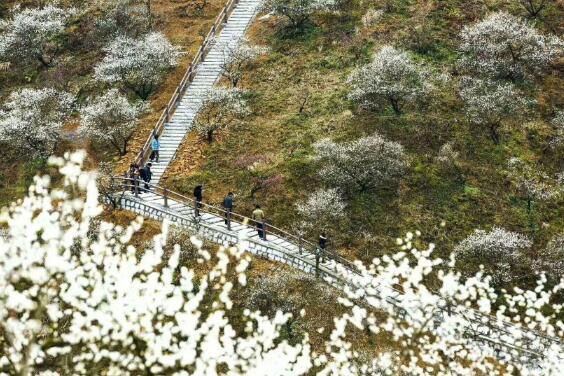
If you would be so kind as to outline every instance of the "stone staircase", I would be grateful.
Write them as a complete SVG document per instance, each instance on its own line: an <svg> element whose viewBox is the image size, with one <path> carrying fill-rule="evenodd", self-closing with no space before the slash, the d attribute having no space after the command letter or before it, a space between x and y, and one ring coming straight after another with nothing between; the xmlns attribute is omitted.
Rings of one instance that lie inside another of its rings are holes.
<svg viewBox="0 0 564 376"><path fill-rule="evenodd" d="M152 169L153 175L152 182L158 184L167 168L174 158L179 147L190 130L196 115L201 107L204 95L208 89L212 88L221 75L222 71L221 67L225 57L223 45L236 43L242 38L257 12L263 0L240 0L229 17L226 24L216 39L214 44L206 55L204 61L198 65L195 77L187 88L176 109L165 126L160 138L161 145L159 163L153 162Z"/></svg>

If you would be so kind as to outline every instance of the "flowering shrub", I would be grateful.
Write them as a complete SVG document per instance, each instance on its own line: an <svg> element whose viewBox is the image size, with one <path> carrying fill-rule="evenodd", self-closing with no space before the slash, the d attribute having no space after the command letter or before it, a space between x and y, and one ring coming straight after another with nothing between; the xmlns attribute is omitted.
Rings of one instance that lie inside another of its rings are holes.
<svg viewBox="0 0 564 376"><path fill-rule="evenodd" d="M72 110L74 102L74 97L67 93L49 89L22 89L18 91L12 92L0 112L0 140L4 141L21 150L22 154L26 153L43 158L48 157L54 150L61 137L62 129Z"/></svg>
<svg viewBox="0 0 564 376"><path fill-rule="evenodd" d="M485 19L471 26L465 26L461 33L462 42L460 49L463 54L461 61L462 67L477 74L483 74L499 78L519 79L531 74L541 74L549 63L562 54L562 41L553 36L544 36L538 33L532 26L516 17L504 12L497 12L490 15Z"/></svg>
<svg viewBox="0 0 564 376"><path fill-rule="evenodd" d="M227 42L222 45L223 60L221 65L222 75L228 79L231 82L233 87L237 86L244 73L244 69L251 61L268 52L268 48L251 44L246 38L243 38L238 41L235 40Z"/></svg>
<svg viewBox="0 0 564 376"><path fill-rule="evenodd" d="M362 23L364 27L370 27L376 24L382 17L384 13L384 11L379 9L370 8L363 16L361 20Z"/></svg>
<svg viewBox="0 0 564 376"><path fill-rule="evenodd" d="M465 105L464 110L469 121L474 124L485 127L489 130L492 141L498 145L501 141L500 129L504 120L517 118L525 111L526 107L530 102L523 98L515 86L510 83L502 83L484 79L485 80L466 77L462 79L462 87L460 91L460 95Z"/></svg>
<svg viewBox="0 0 564 376"><path fill-rule="evenodd" d="M202 106L197 115L194 124L194 129L204 137L208 143L213 142L215 132L219 130L224 129L237 117L247 115L249 112L246 102L242 97L243 91L235 89L211 88L204 95Z"/></svg>
<svg viewBox="0 0 564 376"><path fill-rule="evenodd" d="M533 266L536 271L542 272L546 272L549 277L554 281L557 281L564 276L564 232L555 236L548 244L538 255L533 262Z"/></svg>
<svg viewBox="0 0 564 376"><path fill-rule="evenodd" d="M99 0L96 2L103 14L96 22L96 26L103 36L115 36L120 34L124 34L132 36L148 31L151 26L151 15L149 14L146 0L139 1L135 0Z"/></svg>
<svg viewBox="0 0 564 376"><path fill-rule="evenodd" d="M178 47L173 46L163 34L158 32L152 32L140 38L136 39L125 36L119 36L105 48L106 56L95 68L95 77L102 81L121 84L135 93L143 100L147 99L160 82L167 70L177 65L177 61L181 53Z"/></svg>
<svg viewBox="0 0 564 376"><path fill-rule="evenodd" d="M399 143L386 140L378 134L373 135L353 141L339 144L327 139L321 140L314 145L317 152L316 158L323 166L319 172L320 177L332 186L342 189L347 192L362 192L369 191L387 184L395 184L403 174L407 164L403 148Z"/></svg>
<svg viewBox="0 0 564 376"><path fill-rule="evenodd" d="M285 17L290 23L291 27L298 29L304 26L313 14L317 11L330 10L338 3L338 0L266 0L264 7L264 10Z"/></svg>
<svg viewBox="0 0 564 376"><path fill-rule="evenodd" d="M38 61L45 67L49 66L53 57L49 52L49 45L55 37L63 32L67 21L74 13L74 9L62 9L52 5L48 5L42 8L20 10L19 6L13 9L13 16L11 20L3 21L0 20L0 58L8 60L13 63L17 63L28 62L32 60Z"/></svg>
<svg viewBox="0 0 564 376"><path fill-rule="evenodd" d="M79 129L84 136L92 140L111 144L118 152L120 156L126 155L128 144L136 128L139 115L146 109L146 106L137 104L131 104L125 96L121 95L117 89L112 89L101 96L94 99L90 99L88 103L81 111L81 126Z"/></svg>
<svg viewBox="0 0 564 376"><path fill-rule="evenodd" d="M554 128L554 136L550 142L550 146L554 149L563 149L564 145L564 110L559 110L556 115L552 121L552 124Z"/></svg>
<svg viewBox="0 0 564 376"><path fill-rule="evenodd" d="M405 103L418 100L424 97L433 89L429 79L429 73L421 66L412 61L408 54L391 46L385 46L376 53L369 64L354 71L348 80L353 89L348 98L353 100L368 108L380 105L384 102L391 105L396 114L400 114Z"/></svg>
<svg viewBox="0 0 564 376"><path fill-rule="evenodd" d="M489 233L483 230L475 230L473 234L469 236L457 245L455 249L455 253L458 260L463 262L465 266L465 274L474 273L472 266L484 265L487 271L495 277L497 282L503 281L504 282L510 281L516 274L511 272L513 267L524 263L521 251L530 247L532 243L527 237L495 226Z"/></svg>
<svg viewBox="0 0 564 376"><path fill-rule="evenodd" d="M531 210L532 201L547 200L561 193L562 188L552 179L537 166L533 166L525 162L519 158L515 157L510 159L508 163L509 171L509 175L519 194L522 197L527 201L527 206L529 213Z"/></svg>
<svg viewBox="0 0 564 376"><path fill-rule="evenodd" d="M334 223L345 216L345 204L337 189L320 189L312 193L305 202L296 204L299 215L304 219L306 224L318 228L324 228L337 223Z"/></svg>
<svg viewBox="0 0 564 376"><path fill-rule="evenodd" d="M534 290L495 291L491 284L491 278L480 272L463 280L454 268L454 258L447 262L433 257L434 245L418 250L419 239L410 233L398 241L402 248L392 256L377 257L368 268L357 262L358 274L339 270L349 283L339 301L348 312L334 319L335 326L320 352L312 352L307 333L293 345L280 337L281 328L292 316L278 311L270 319L250 310L230 314L238 316L239 330L231 321L229 312L233 305L230 294L235 285L246 286L246 270L251 259L242 252L246 248L245 239L236 247L220 250L213 256L196 237L191 237L199 262L209 262L209 271L200 276L179 262L183 250L176 246L165 256L168 228L165 222L162 234L155 237L152 246L141 251L128 244L143 223L139 218L124 228L97 220L100 213L95 175L81 171L84 152L51 160L61 171L63 188L51 189L48 177L36 177L27 197L0 212L0 223L4 229L0 239L0 374L51 374L58 373L91 374L93 370L105 374L207 374L300 375L315 372L322 375L395 374L498 374L515 372L525 375L562 374L564 362L563 347L551 339L545 346L539 337L523 330L541 331L550 336L564 336L564 323L558 319L563 307L554 300L564 287L564 279L549 289L542 275ZM346 334L359 329L377 340L384 337L390 346L379 346L372 359L361 358ZM495 351L495 345L469 332L469 325L489 325L490 331L481 335L495 342L540 351L540 357L514 350ZM263 282L275 284L265 291L283 289L289 278L270 281L265 275ZM291 306L303 316L308 317L307 307ZM251 302L259 303L258 289ZM435 281L433 290L423 281ZM499 297L504 304L494 304Z"/></svg>

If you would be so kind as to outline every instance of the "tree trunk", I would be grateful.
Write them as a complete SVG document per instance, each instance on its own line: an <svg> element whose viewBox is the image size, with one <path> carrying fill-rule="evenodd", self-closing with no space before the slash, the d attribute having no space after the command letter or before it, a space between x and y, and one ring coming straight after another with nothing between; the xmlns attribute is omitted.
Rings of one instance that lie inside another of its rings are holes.
<svg viewBox="0 0 564 376"><path fill-rule="evenodd" d="M207 140L208 144L211 144L213 141L213 137L214 131L212 130L208 130L207 133Z"/></svg>
<svg viewBox="0 0 564 376"><path fill-rule="evenodd" d="M397 99L393 98L390 97L389 100L392 107L396 115L400 115L402 114L401 109L399 103L399 102Z"/></svg>
<svg viewBox="0 0 564 376"><path fill-rule="evenodd" d="M490 124L489 126L491 138L495 145L499 145L501 140L501 137L499 133L499 124Z"/></svg>

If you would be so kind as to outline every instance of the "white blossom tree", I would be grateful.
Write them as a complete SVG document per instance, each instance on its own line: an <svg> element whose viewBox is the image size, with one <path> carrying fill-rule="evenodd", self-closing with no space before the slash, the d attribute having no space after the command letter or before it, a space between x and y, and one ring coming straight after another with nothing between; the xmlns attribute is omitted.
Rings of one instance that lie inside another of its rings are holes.
<svg viewBox="0 0 564 376"><path fill-rule="evenodd" d="M468 120L473 124L484 127L488 129L492 140L497 146L501 141L500 129L506 121L513 119L518 119L525 111L531 102L522 97L520 93L513 84L473 78L465 77L462 80L460 94L465 106L464 109Z"/></svg>
<svg viewBox="0 0 564 376"><path fill-rule="evenodd" d="M333 189L319 189L315 191L303 202L301 202L296 205L298 213L304 219L304 224L308 227L314 227L320 229L324 229L336 225L338 221L344 217L346 205L341 195L337 189L331 188Z"/></svg>
<svg viewBox="0 0 564 376"><path fill-rule="evenodd" d="M508 162L509 176L518 193L527 203L527 212L530 214L532 210L532 204L536 201L547 200L561 193L561 189L556 182L556 180L547 175L539 166L528 163L517 157L513 157Z"/></svg>
<svg viewBox="0 0 564 376"><path fill-rule="evenodd" d="M0 372L7 374L92 374L93 370L103 374L207 374L298 375L315 373L323 375L396 374L479 374L497 375L512 371L523 375L560 374L564 371L564 349L550 337L563 337L562 306L556 299L564 288L564 281L548 288L542 275L533 289L496 292L489 277L480 272L462 280L453 261L433 257L434 245L417 249L419 240L410 233L398 241L402 250L375 260L367 267L357 262L358 273L344 275L350 282L345 297L338 299L347 311L334 319L335 325L319 353L313 353L307 335L292 345L281 337L281 328L292 316L277 310L270 319L247 309L241 313L233 312L232 289L246 287L246 270L251 260L244 252L246 244L218 251L214 257L195 236L191 238L201 263L208 261L209 271L198 274L179 262L182 249L175 245L169 255L164 253L169 225L163 225L163 234L156 236L151 247L139 252L129 243L141 226L142 220L134 220L125 228L97 220L102 208L98 204L95 175L80 171L86 153L81 152L50 160L60 168L62 188L50 188L50 177L36 178L27 197L0 212L0 222L4 230L0 237ZM390 347L378 346L368 359L361 359L351 340L351 330L362 330L376 343L383 335ZM519 349L505 351L501 366L495 343L521 346L529 344L543 355L528 364ZM468 324L489 321L505 330L486 334L493 344L468 334ZM311 314L306 305L298 313L307 319ZM434 291L424 284L430 280L436 281ZM535 335L523 337L523 327ZM494 304L500 297L504 304ZM231 321L235 315L238 326Z"/></svg>
<svg viewBox="0 0 564 376"><path fill-rule="evenodd" d="M516 277L512 272L516 265L523 264L524 260L522 252L530 247L532 243L526 236L497 227L494 227L490 232L478 229L456 246L454 252L458 261L463 265L465 275L470 275L476 272L478 266L483 265L488 273L494 276L497 282L506 282Z"/></svg>
<svg viewBox="0 0 564 376"><path fill-rule="evenodd" d="M247 38L241 38L243 39L225 42L222 46L223 60L221 65L222 75L230 81L233 87L237 87L237 86L243 75L245 67L252 61L269 51L269 48L251 44Z"/></svg>
<svg viewBox="0 0 564 376"><path fill-rule="evenodd" d="M106 57L95 68L95 77L99 80L112 84L116 83L122 85L137 94L141 99L146 100L153 92L161 81L165 72L169 69L177 65L177 60L181 53L178 47L172 45L162 33L152 32L138 39L134 39L127 36L119 36L105 48Z"/></svg>
<svg viewBox="0 0 564 376"><path fill-rule="evenodd" d="M351 142L337 143L329 139L321 140L314 145L317 154L315 158L322 166L319 172L320 177L333 187L339 188L348 193L357 192L367 192L386 185L395 185L403 174L407 166L407 160L402 146L396 142L388 141L376 133L372 135Z"/></svg>
<svg viewBox="0 0 564 376"><path fill-rule="evenodd" d="M15 64L28 63L31 61L38 61L44 67L50 67L57 48L56 43L53 42L54 38L62 33L65 29L67 20L74 14L74 9L65 9L59 8L53 5L48 5L42 8L20 10L19 6L12 10L13 15L11 20L0 21L0 59L5 59Z"/></svg>
<svg viewBox="0 0 564 376"><path fill-rule="evenodd" d="M338 2L337 0L267 0L264 5L264 10L285 17L289 22L292 28L299 29L303 27L310 19L313 14L317 11L331 10Z"/></svg>
<svg viewBox="0 0 564 376"><path fill-rule="evenodd" d="M452 169L456 173L458 180L463 184L465 180L464 174L460 165L460 153L456 150L454 146L450 141L442 145L436 158L436 162L446 169Z"/></svg>
<svg viewBox="0 0 564 376"><path fill-rule="evenodd" d="M21 150L22 154L29 153L33 156L45 158L52 154L61 138L63 126L70 115L74 105L74 97L67 93L48 88L46 89L22 89L11 93L7 101L0 110L0 140L8 143Z"/></svg>
<svg viewBox="0 0 564 376"><path fill-rule="evenodd" d="M473 25L464 27L461 33L462 40L460 48L462 53L461 62L462 67L473 73L511 80L517 80L531 74L540 74L544 72L548 64L562 53L562 41L555 36L544 36L538 33L534 27L516 17L504 12L497 12L490 15L484 20Z"/></svg>
<svg viewBox="0 0 564 376"><path fill-rule="evenodd" d="M128 148L128 144L135 130L138 123L138 117L146 110L147 106L143 104L131 104L126 97L120 94L117 89L112 89L99 97L89 99L87 105L81 109L81 125L79 129L82 135L94 141L111 144L121 156L126 155Z"/></svg>
<svg viewBox="0 0 564 376"><path fill-rule="evenodd" d="M428 72L420 65L414 62L408 54L391 46L385 46L374 55L371 62L353 72L349 79L352 89L349 98L367 108L378 106L384 103L390 104L396 114L400 115L405 104L422 99L432 90Z"/></svg>
<svg viewBox="0 0 564 376"><path fill-rule="evenodd" d="M215 133L220 130L224 129L238 117L244 116L248 114L249 110L246 102L242 95L243 91L235 89L212 88L205 93L201 108L196 117L194 124L194 129L209 143L213 142Z"/></svg>
<svg viewBox="0 0 564 376"><path fill-rule="evenodd" d="M554 135L550 142L551 148L555 149L560 150L564 148L564 111L561 110L556 113L556 115L551 122L554 128Z"/></svg>
<svg viewBox="0 0 564 376"><path fill-rule="evenodd" d="M99 33L105 36L115 36L121 34L136 36L140 34L149 31L151 27L151 17L150 10L147 4L142 4L145 0L98 0L96 3L99 7L102 14L96 22Z"/></svg>
<svg viewBox="0 0 564 376"><path fill-rule="evenodd" d="M546 272L547 274L552 280L557 282L564 277L564 232L555 236L549 242L545 248L541 250L533 262L534 270L540 272Z"/></svg>

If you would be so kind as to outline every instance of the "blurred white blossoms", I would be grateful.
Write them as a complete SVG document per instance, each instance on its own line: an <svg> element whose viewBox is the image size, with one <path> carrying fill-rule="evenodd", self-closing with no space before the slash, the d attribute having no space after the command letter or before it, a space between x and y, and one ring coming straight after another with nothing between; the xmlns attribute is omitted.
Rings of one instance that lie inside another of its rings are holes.
<svg viewBox="0 0 564 376"><path fill-rule="evenodd" d="M5 230L0 237L0 374L92 374L93 370L109 375L152 374L301 375L315 373L323 375L396 374L497 374L519 372L524 375L562 374L564 361L562 345L535 334L532 330L559 337L564 336L564 325L559 319L563 305L553 303L564 287L564 280L548 289L543 275L534 290L494 291L490 278L480 273L463 279L453 271L454 261L446 262L432 257L433 245L422 251L416 249L420 232L410 233L401 241L402 251L377 259L367 268L357 262L360 273L340 270L347 282L347 298L340 299L347 312L334 320L335 326L320 353L312 353L306 332L301 341L290 345L279 333L291 315L277 311L270 319L249 310L227 314L234 304L229 295L236 284L229 280L244 273L250 258L238 247L218 250L213 259L207 250L199 250L200 257L210 260L209 271L198 276L179 262L181 250L177 245L168 255L163 250L167 237L168 225L163 225L163 234L155 237L151 248L140 251L128 244L143 222L137 219L125 228L94 220L100 213L95 176L80 169L86 153L80 152L49 160L61 170L63 189L50 188L48 177L36 178L27 197L0 213L0 224ZM361 358L346 336L352 328L360 329L380 344L369 359ZM498 351L484 338L515 347ZM201 248L202 242L194 237L191 243ZM229 321L232 315L237 315L237 326ZM470 323L481 335L471 334ZM520 346L534 352L521 353Z"/></svg>
<svg viewBox="0 0 564 376"><path fill-rule="evenodd" d="M231 307L229 292L234 285L225 278L230 263L235 262L233 268L243 272L248 262L237 247L217 252L217 262L209 273L201 278L196 278L193 271L179 265L179 247L165 260L163 250L168 225L163 227L164 234L155 237L153 248L145 250L139 257L134 247L126 246L143 222L136 219L125 229L105 222L94 225L93 219L100 213L95 176L80 170L85 153L75 153L62 158L52 158L50 162L60 168L65 189L51 189L48 177L36 178L26 198L1 212L0 223L6 230L0 242L0 374L37 374L46 369L77 374L91 374L91 369L105 369L109 375L137 374L142 371L157 374L183 371L201 375L221 366L235 374L267 374L265 370L278 374L299 374L310 368L308 343L293 345L277 340L279 327L290 317L279 312L271 321L255 313L246 314L246 333L236 333L226 317L225 310ZM216 302L211 306L203 302L206 296ZM71 193L85 191L86 198Z"/></svg>

